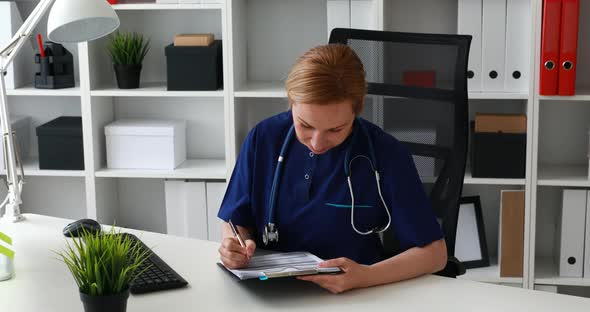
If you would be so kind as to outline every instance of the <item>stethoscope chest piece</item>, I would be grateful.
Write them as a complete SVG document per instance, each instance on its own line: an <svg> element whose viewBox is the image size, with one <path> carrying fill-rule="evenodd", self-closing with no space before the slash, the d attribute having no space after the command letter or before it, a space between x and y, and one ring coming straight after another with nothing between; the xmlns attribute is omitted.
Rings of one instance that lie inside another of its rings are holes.
<svg viewBox="0 0 590 312"><path fill-rule="evenodd" d="M276 246L278 243L278 230L277 226L273 223L269 223L265 225L263 234L262 236L264 245L271 248Z"/></svg>

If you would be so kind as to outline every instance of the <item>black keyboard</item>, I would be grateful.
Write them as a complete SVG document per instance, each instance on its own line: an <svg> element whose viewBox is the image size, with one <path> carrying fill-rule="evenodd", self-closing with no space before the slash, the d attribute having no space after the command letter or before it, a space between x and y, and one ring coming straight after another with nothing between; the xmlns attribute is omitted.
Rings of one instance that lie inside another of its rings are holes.
<svg viewBox="0 0 590 312"><path fill-rule="evenodd" d="M189 283L185 280L166 263L156 254L152 251L150 251L150 257L137 269L141 272L147 267L148 267L130 286L130 292L133 294L137 294L184 287ZM141 246L144 250L148 248L139 238L132 234L123 233L128 237Z"/></svg>

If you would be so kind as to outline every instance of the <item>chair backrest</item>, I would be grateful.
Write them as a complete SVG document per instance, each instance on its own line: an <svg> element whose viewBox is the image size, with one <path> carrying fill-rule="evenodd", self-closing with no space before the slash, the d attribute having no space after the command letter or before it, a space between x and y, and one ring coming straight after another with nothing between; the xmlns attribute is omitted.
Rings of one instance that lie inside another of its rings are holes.
<svg viewBox="0 0 590 312"><path fill-rule="evenodd" d="M332 31L329 42L346 44L353 48L363 62L367 74L368 86L367 104L383 115L383 128L407 146L412 154L419 174L428 193L437 216L442 226L446 241L449 256L454 256L458 210L463 184L467 154L468 129L467 66L471 36L407 33L350 29L339 28ZM391 255L399 252L393 233L387 233L383 238L384 248L387 254Z"/></svg>

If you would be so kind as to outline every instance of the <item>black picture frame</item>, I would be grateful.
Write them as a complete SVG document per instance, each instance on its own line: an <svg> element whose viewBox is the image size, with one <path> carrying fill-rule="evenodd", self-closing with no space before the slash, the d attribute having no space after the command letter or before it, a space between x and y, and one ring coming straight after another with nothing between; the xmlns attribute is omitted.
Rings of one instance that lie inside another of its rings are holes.
<svg viewBox="0 0 590 312"><path fill-rule="evenodd" d="M455 255L464 265L467 269L483 267L487 267L490 265L482 210L479 196L469 196L461 198L457 222L457 228L455 248Z"/></svg>

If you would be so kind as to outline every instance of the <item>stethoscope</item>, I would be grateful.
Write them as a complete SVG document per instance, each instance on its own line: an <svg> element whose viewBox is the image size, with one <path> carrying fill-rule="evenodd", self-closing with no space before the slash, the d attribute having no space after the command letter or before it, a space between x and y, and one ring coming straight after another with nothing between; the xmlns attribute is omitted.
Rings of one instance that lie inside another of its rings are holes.
<svg viewBox="0 0 590 312"><path fill-rule="evenodd" d="M380 185L380 176L375 164L377 164L372 140L368 132L362 123L358 118L355 122L366 136L368 143L369 157L362 155L358 155L350 160L350 154L356 138L357 132L354 128L351 141L346 150L344 162L344 171L346 176L351 198L351 224L354 231L361 235L369 235L375 233L379 234L385 231L389 228L391 221L391 216L388 208L383 198ZM367 231L361 231L355 226L354 217L354 210L355 206L354 195L351 180L351 163L358 158L365 158L370 162L371 169L374 173L379 196L388 217L388 221L385 226L375 227ZM285 138L280 151L276 168L274 173L269 202L269 207L268 222L265 226L262 234L264 246L277 246L279 237L278 228L274 222L275 207L278 194L277 192L281 175L286 152L294 135L294 126L291 126Z"/></svg>

